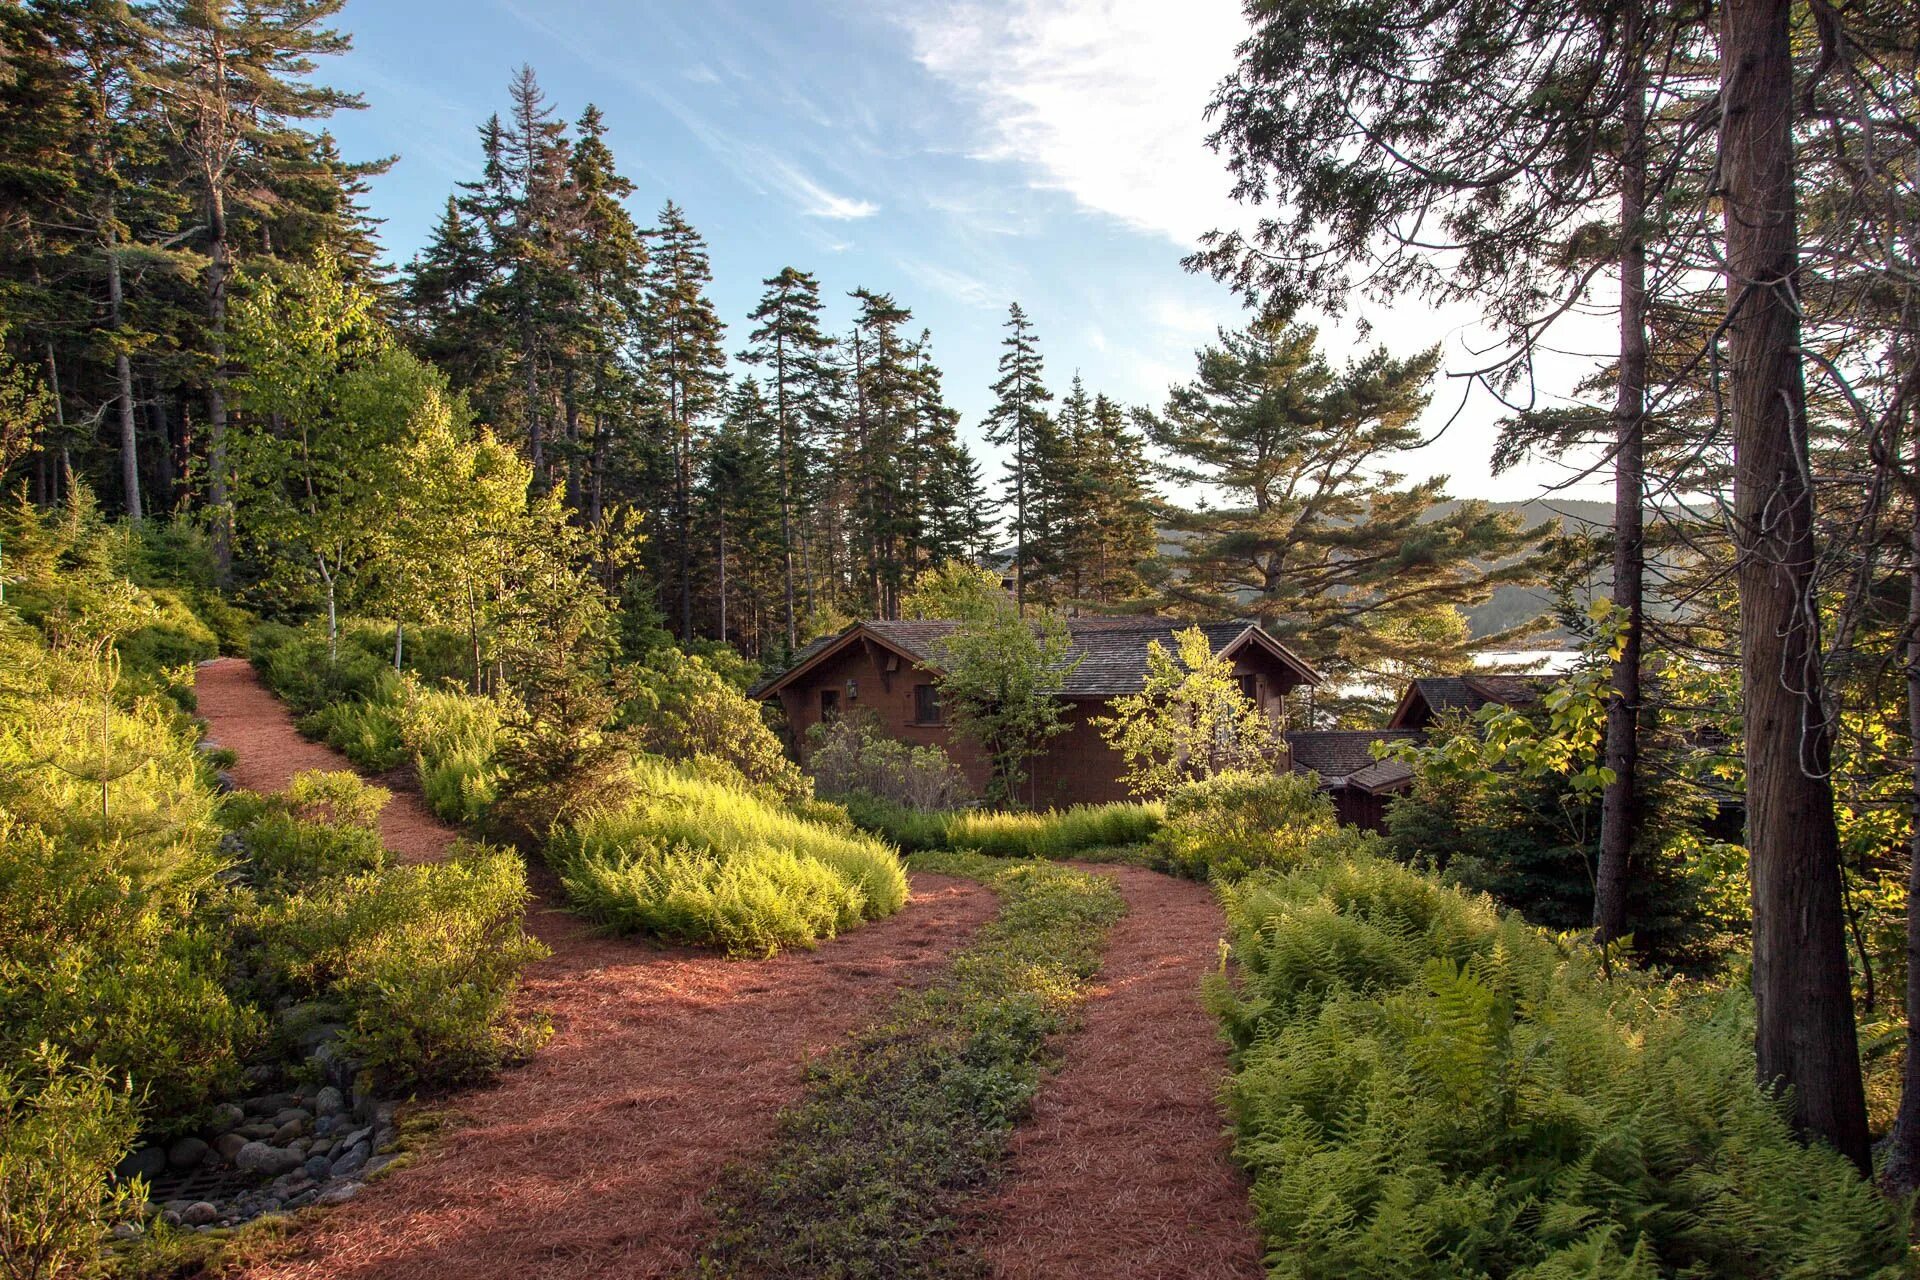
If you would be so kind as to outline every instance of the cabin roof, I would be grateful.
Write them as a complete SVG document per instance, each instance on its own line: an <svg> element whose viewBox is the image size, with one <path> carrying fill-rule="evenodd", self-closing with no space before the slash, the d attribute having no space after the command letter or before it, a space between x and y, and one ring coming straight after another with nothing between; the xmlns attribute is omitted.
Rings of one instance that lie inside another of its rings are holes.
<svg viewBox="0 0 1920 1280"><path fill-rule="evenodd" d="M1106 698L1136 692L1144 685L1150 643L1156 641L1171 651L1174 633L1198 626L1218 655L1230 655L1251 644L1299 674L1302 683L1318 683L1322 677L1313 667L1255 623L1245 620L1197 624L1180 618L1100 616L1066 619L1070 643L1067 660L1073 664L1060 691L1065 698ZM766 679L749 691L756 698L769 698L863 636L930 670L939 670L938 641L959 626L952 620L871 620L854 623L837 634L819 639L799 651L785 670Z"/></svg>
<svg viewBox="0 0 1920 1280"><path fill-rule="evenodd" d="M1295 771L1313 771L1327 787L1352 786L1375 792L1397 786L1412 778L1412 770L1398 760L1375 760L1371 749L1374 742L1423 741L1426 735L1420 730L1334 730L1330 731L1293 731L1286 735Z"/></svg>
<svg viewBox="0 0 1920 1280"><path fill-rule="evenodd" d="M1535 674L1469 674L1459 676L1418 678L1410 681L1389 722L1392 728L1416 728L1441 715L1456 711L1472 713L1490 704L1525 707L1536 704L1556 680L1554 676Z"/></svg>

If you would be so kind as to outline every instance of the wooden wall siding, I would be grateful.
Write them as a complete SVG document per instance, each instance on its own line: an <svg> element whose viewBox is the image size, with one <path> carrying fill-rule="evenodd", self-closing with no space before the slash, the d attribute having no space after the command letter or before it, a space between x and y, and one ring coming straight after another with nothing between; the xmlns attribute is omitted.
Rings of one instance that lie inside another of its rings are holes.
<svg viewBox="0 0 1920 1280"><path fill-rule="evenodd" d="M930 672L883 645L865 638L821 663L778 694L804 764L808 733L820 720L820 691L837 690L841 715L865 714L874 717L881 734L915 745L941 746L960 766L976 796L984 792L989 776L988 762L976 746L954 735L949 724L925 725L914 722L914 684L935 682ZM1108 713L1108 702L1098 699L1070 699L1064 717L1068 729L1051 740L1045 752L1030 763L1025 799L1032 807L1042 808L1126 800L1130 797L1121 779L1125 761L1107 744L1093 720ZM1235 662L1235 672L1257 676L1259 701L1272 713L1284 711L1283 693L1298 683L1294 672L1265 651L1249 646Z"/></svg>

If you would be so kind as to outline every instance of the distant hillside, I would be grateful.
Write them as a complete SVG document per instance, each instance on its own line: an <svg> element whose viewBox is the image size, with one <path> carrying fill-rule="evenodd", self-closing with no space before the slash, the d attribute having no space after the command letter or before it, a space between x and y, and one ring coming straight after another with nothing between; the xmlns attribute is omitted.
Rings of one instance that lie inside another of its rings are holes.
<svg viewBox="0 0 1920 1280"><path fill-rule="evenodd" d="M1486 602L1465 611L1471 636L1477 639L1507 631L1548 613L1553 604L1552 593L1543 587L1502 586ZM1556 521L1563 531L1597 534L1610 529L1613 511L1610 503L1570 499L1533 499L1488 504L1500 512L1520 512L1529 531ZM1557 627L1531 640L1531 644L1550 646L1565 639ZM1459 507L1458 500L1435 504L1436 518ZM1591 587L1594 592L1605 592L1611 581L1604 573Z"/></svg>

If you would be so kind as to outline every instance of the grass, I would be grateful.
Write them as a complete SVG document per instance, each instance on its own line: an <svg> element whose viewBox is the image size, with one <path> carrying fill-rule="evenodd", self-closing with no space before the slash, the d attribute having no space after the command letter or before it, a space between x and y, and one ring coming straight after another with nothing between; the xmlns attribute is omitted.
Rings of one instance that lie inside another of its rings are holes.
<svg viewBox="0 0 1920 1280"><path fill-rule="evenodd" d="M1164 807L1150 803L1113 803L1031 813L984 810L919 811L867 797L853 797L846 804L855 822L886 837L908 851L962 850L1002 857L1032 857L1050 859L1079 857L1092 850L1141 844L1151 838L1164 821Z"/></svg>
<svg viewBox="0 0 1920 1280"><path fill-rule="evenodd" d="M554 832L547 851L576 910L615 933L646 932L678 942L717 946L734 955L769 955L784 946L804 946L897 911L905 904L909 887L898 857L887 844L855 831L804 818L759 791L704 777L692 767L647 758L629 766L629 800L594 810Z"/></svg>
<svg viewBox="0 0 1920 1280"><path fill-rule="evenodd" d="M915 857L915 868L978 878L1001 898L1001 910L934 985L901 997L889 1014L816 1069L806 1097L780 1117L775 1148L761 1164L732 1170L711 1198L720 1226L701 1254L699 1274L718 1277L970 1276L981 1268L959 1229L962 1201L992 1181L1010 1138L1051 1064L1049 1038L1068 1026L1099 964L1108 927L1126 911L1119 890L1104 876L1034 861L1009 863L970 853Z"/></svg>

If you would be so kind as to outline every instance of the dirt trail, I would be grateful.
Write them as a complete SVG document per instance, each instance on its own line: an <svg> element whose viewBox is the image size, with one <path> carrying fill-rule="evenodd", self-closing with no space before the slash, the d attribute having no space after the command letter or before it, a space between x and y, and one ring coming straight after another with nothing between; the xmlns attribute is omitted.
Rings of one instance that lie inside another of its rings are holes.
<svg viewBox="0 0 1920 1280"><path fill-rule="evenodd" d="M1006 1280L1083 1276L1115 1280L1252 1280L1262 1274L1245 1179L1232 1164L1215 1096L1226 1071L1225 1044L1197 996L1202 977L1215 965L1224 921L1207 887L1133 867L1088 867L1115 877L1129 904L1129 913L1112 928L1100 978L1085 1008L1083 1028L1067 1042L1063 1069L1043 1086L1031 1117L1015 1132L1011 1167L979 1216L994 1274Z"/></svg>
<svg viewBox="0 0 1920 1280"><path fill-rule="evenodd" d="M993 896L973 882L916 874L909 909L809 952L788 953L768 962L729 962L709 954L595 937L558 908L536 902L529 923L555 953L528 972L523 1005L550 1014L557 1034L530 1064L450 1101L464 1122L408 1168L385 1178L299 1236L300 1257L254 1268L250 1276L339 1280L669 1276L683 1269L710 1224L700 1202L725 1165L765 1148L777 1112L802 1094L805 1065L879 1013L901 987L928 980L994 909ZM301 769L351 767L334 751L299 738L288 715L243 662L223 661L200 668L199 701L213 740L238 752L235 779L244 786L272 789ZM435 857L455 835L404 791L390 805L382 827L396 850L417 859Z"/></svg>

